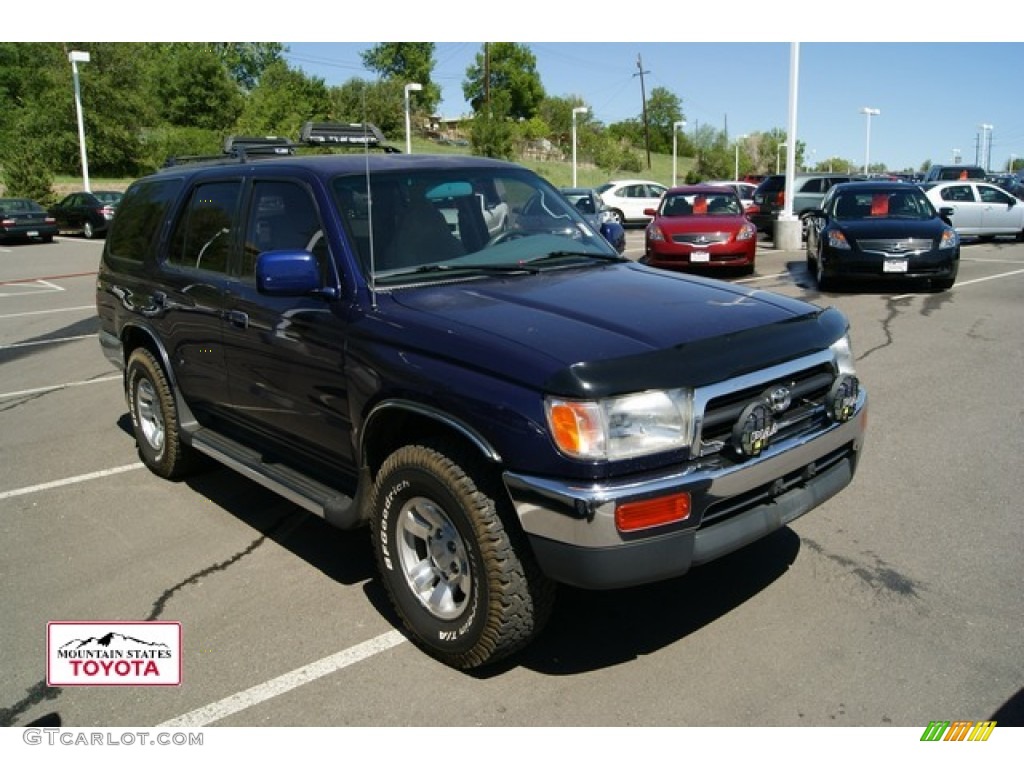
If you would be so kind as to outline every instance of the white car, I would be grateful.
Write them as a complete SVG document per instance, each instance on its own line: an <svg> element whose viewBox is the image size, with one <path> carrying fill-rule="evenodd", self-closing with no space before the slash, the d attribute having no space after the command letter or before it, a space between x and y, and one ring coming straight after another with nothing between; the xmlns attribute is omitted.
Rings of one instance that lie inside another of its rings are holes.
<svg viewBox="0 0 1024 768"><path fill-rule="evenodd" d="M734 190L739 198L744 211L754 204L753 199L753 195L757 185L751 183L740 181L718 180L707 181L701 183L714 186L723 186L728 187Z"/></svg>
<svg viewBox="0 0 1024 768"><path fill-rule="evenodd" d="M667 191L667 187L657 182L640 179L612 180L596 188L598 193L611 212L616 222L622 225L640 223L646 224L653 218L643 212L647 209L657 208L663 194Z"/></svg>
<svg viewBox="0 0 1024 768"><path fill-rule="evenodd" d="M922 185L925 193L936 209L952 208L951 222L961 236L976 236L986 240L999 236L1015 236L1018 241L1024 241L1024 202L993 184L972 180L957 180Z"/></svg>

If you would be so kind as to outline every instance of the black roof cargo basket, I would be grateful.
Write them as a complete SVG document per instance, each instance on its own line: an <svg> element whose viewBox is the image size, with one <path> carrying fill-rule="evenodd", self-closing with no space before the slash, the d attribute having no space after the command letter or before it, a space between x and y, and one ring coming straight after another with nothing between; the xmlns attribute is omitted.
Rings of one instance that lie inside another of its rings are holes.
<svg viewBox="0 0 1024 768"><path fill-rule="evenodd" d="M381 130L374 125L367 123L354 123L348 124L324 122L305 122L301 128L300 139L302 143L313 145L355 145L371 147L381 147L385 140Z"/></svg>
<svg viewBox="0 0 1024 768"><path fill-rule="evenodd" d="M168 157L163 168L197 164L218 165L243 162L250 159L295 155L298 149L331 150L375 149L387 153L400 153L399 149L384 143L384 135L377 126L369 123L358 123L348 124L310 121L303 124L300 134L300 142L295 142L287 137L269 136L229 136L224 141L222 155L206 156L188 156Z"/></svg>
<svg viewBox="0 0 1024 768"><path fill-rule="evenodd" d="M259 137L253 136L228 136L224 142L224 154L232 154L241 150L250 155L261 154L276 154L281 155L294 153L294 143L286 137L268 136Z"/></svg>

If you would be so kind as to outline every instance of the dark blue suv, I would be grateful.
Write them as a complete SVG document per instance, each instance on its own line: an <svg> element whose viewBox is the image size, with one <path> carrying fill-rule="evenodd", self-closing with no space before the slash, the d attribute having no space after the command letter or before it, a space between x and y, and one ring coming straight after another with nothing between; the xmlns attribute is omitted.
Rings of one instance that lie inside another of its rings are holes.
<svg viewBox="0 0 1024 768"><path fill-rule="evenodd" d="M852 481L862 443L867 399L854 374L846 318L838 311L722 282L649 268L624 258L553 186L519 165L475 157L366 153L236 156L169 167L130 186L105 244L97 286L102 349L121 368L140 457L160 477L181 477L203 456L214 458L344 529L369 527L384 585L411 638L424 650L456 668L477 667L520 649L543 629L559 582L599 590L671 578L766 535L825 501Z"/></svg>

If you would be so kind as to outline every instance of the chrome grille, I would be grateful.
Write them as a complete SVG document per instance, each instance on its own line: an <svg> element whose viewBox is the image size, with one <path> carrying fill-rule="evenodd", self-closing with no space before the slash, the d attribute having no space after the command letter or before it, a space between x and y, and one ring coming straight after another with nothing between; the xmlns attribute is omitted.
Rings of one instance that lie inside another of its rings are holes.
<svg viewBox="0 0 1024 768"><path fill-rule="evenodd" d="M779 430L773 438L773 442L813 431L826 424L825 399L836 376L832 363L831 354L826 352L789 365L777 366L761 375L745 377L730 387L714 387L723 391L710 392L703 390L697 392L699 419L696 445L701 456L719 453L730 444L733 428L745 408L751 403L765 399L768 392L779 387L785 387L790 393L790 403L783 412L773 415Z"/></svg>
<svg viewBox="0 0 1024 768"><path fill-rule="evenodd" d="M675 243L702 246L728 242L730 238L730 233L726 232L706 232L702 233L689 233L672 235L672 241Z"/></svg>
<svg viewBox="0 0 1024 768"><path fill-rule="evenodd" d="M867 239L857 241L862 250L879 252L896 255L908 254L931 250L933 246L932 240L923 238L887 238L883 239Z"/></svg>

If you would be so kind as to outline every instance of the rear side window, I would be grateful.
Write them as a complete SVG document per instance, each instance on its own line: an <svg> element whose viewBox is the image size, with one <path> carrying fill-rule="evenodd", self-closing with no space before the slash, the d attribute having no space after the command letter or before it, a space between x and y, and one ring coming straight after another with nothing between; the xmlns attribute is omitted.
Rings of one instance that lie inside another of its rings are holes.
<svg viewBox="0 0 1024 768"><path fill-rule="evenodd" d="M107 256L119 259L141 263L152 247L160 229L174 201L177 197L182 183L182 179L167 179L155 181L140 182L129 189L120 204L105 246Z"/></svg>
<svg viewBox="0 0 1024 768"><path fill-rule="evenodd" d="M168 263L181 267L219 273L227 273L231 248L232 232L236 224L241 188L241 181L201 184L193 190L186 208L176 223L168 256Z"/></svg>

